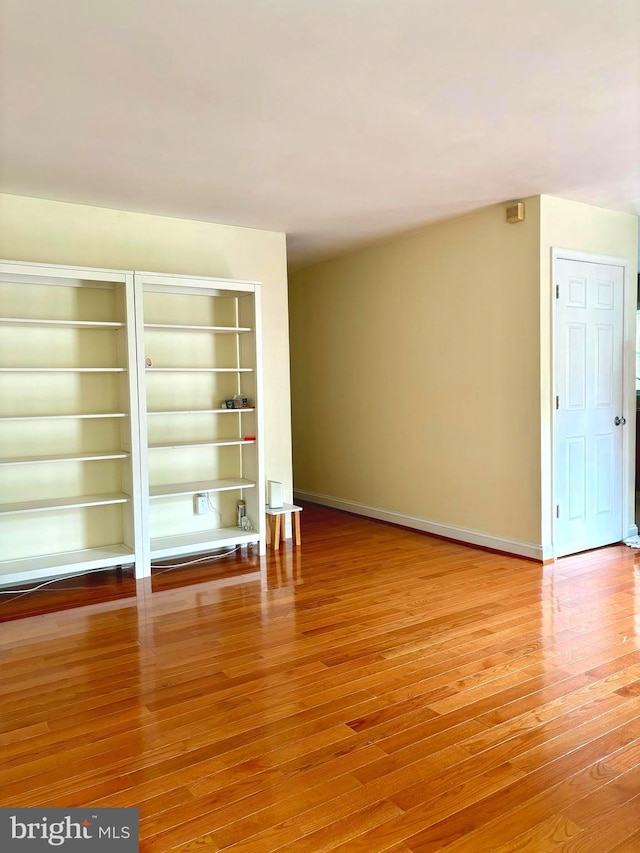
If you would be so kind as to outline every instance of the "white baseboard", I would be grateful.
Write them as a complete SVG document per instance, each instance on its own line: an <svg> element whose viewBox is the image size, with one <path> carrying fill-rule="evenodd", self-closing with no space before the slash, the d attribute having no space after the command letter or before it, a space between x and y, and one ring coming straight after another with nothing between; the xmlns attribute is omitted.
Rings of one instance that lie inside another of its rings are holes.
<svg viewBox="0 0 640 853"><path fill-rule="evenodd" d="M631 538L638 535L638 526L634 524L628 527L628 531L625 537L623 538Z"/></svg>
<svg viewBox="0 0 640 853"><path fill-rule="evenodd" d="M418 530L465 543L542 561L553 558L549 547L506 538L402 514L387 510L308 491L296 489L294 493L294 499L319 504L352 513Z"/></svg>

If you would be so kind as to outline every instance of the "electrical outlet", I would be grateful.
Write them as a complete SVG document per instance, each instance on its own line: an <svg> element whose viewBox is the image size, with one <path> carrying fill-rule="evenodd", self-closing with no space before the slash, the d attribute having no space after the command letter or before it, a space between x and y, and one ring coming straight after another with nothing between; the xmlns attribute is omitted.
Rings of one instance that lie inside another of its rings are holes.
<svg viewBox="0 0 640 853"><path fill-rule="evenodd" d="M198 515L202 515L207 513L208 509L208 505L207 496L205 493L199 493L194 496L194 514Z"/></svg>

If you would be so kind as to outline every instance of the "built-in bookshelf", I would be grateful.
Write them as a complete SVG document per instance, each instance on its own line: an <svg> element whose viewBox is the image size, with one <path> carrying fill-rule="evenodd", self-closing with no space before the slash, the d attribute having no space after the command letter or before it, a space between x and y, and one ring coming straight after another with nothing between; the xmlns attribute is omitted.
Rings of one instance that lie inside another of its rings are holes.
<svg viewBox="0 0 640 853"><path fill-rule="evenodd" d="M0 586L103 568L134 565L137 578L150 574L152 561L201 554L254 543L265 552L260 284L249 282L25 263L0 261ZM237 502L244 500L248 524L237 526Z"/></svg>
<svg viewBox="0 0 640 853"><path fill-rule="evenodd" d="M142 508L145 572L153 561L253 543L264 553L264 498L260 308L260 284L248 282L135 273L142 467ZM238 527L237 503L244 500L248 522L246 529ZM196 514L194 500L197 495L206 495L206 513Z"/></svg>
<svg viewBox="0 0 640 853"><path fill-rule="evenodd" d="M132 273L9 262L0 263L0 478L2 497L0 508L0 585L112 566L134 564L141 549L138 406Z"/></svg>

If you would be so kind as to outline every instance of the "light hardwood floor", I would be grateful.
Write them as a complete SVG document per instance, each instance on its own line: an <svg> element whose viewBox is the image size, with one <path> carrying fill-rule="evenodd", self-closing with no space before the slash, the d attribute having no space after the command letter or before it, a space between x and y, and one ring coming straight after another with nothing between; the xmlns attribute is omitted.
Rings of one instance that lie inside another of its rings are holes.
<svg viewBox="0 0 640 853"><path fill-rule="evenodd" d="M302 517L303 544L262 560L248 552L202 567L164 573L133 594L134 580L110 576L66 583L81 590L48 591L0 603L1 806L138 806L143 852L226 850L236 853L359 851L477 853L595 853L640 851L640 552L619 545L545 565L470 548L309 505Z"/></svg>

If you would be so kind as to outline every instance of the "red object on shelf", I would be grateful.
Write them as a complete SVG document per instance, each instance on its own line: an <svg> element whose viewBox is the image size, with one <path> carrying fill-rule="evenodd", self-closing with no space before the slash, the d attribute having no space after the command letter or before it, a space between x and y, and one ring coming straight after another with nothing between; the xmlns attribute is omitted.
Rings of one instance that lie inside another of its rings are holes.
<svg viewBox="0 0 640 853"><path fill-rule="evenodd" d="M244 440L247 441L253 441L255 440L255 436L244 436Z"/></svg>

